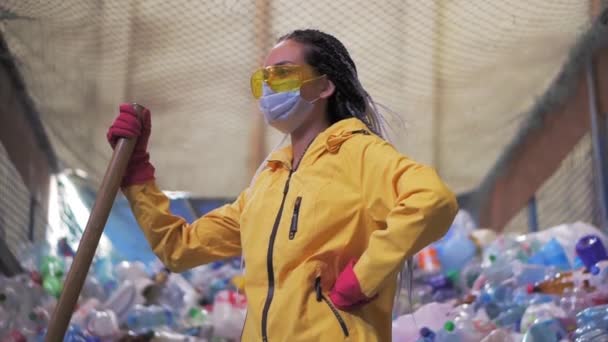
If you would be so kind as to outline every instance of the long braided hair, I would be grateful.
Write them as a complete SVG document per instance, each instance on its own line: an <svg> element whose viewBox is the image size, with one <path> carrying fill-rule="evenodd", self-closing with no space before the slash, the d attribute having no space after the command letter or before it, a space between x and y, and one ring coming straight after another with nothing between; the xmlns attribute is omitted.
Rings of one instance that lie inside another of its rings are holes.
<svg viewBox="0 0 608 342"><path fill-rule="evenodd" d="M395 113L386 107L376 103L362 86L358 78L356 66L345 46L334 36L314 29L307 29L303 30L296 30L279 38L278 42L292 40L305 45L305 58L308 64L314 68L321 75L325 75L335 84L335 90L328 101L328 112L330 125L341 120L356 117L366 124L369 130L389 141L389 136L385 119L378 111L377 106L381 106L396 117ZM409 307L412 312L413 260L408 258L398 272L397 289L395 296L395 305L393 315L401 315L405 310L401 305L400 295L403 288L407 288Z"/></svg>
<svg viewBox="0 0 608 342"><path fill-rule="evenodd" d="M278 42L286 40L292 40L305 45L305 58L308 64L314 68L319 74L324 75L335 84L335 91L328 100L328 112L330 125L344 119L355 117L363 121L370 130L380 136L385 137L384 120L377 110L375 102L362 86L358 78L356 66L345 46L334 36L314 29L296 30L279 38Z"/></svg>

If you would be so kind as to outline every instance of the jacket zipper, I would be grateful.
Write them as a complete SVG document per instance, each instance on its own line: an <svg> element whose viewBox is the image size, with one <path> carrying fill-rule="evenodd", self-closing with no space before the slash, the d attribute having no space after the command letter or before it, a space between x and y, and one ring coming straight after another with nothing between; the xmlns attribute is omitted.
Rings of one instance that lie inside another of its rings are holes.
<svg viewBox="0 0 608 342"><path fill-rule="evenodd" d="M292 240L294 239L298 229L298 225L300 206L302 201L302 197L297 197L295 202L293 214L289 232L289 239Z"/></svg>
<svg viewBox="0 0 608 342"><path fill-rule="evenodd" d="M353 131L349 132L352 134L357 134L370 135L370 132L364 129L362 129Z"/></svg>
<svg viewBox="0 0 608 342"><path fill-rule="evenodd" d="M315 289L317 302L324 301L328 306L337 320L342 330L345 337L349 337L349 331L344 319L343 318L330 300L323 294L321 284L321 278L317 277L315 280Z"/></svg>
<svg viewBox="0 0 608 342"><path fill-rule="evenodd" d="M281 204L274 222L270 237L268 248L267 259L268 289L267 295L262 314L262 337L264 342L268 341L267 323L268 317L268 313L274 294L274 280L273 259L274 245L277 233L285 203L285 202L289 188L291 177L294 172L292 168L289 173L283 192Z"/></svg>

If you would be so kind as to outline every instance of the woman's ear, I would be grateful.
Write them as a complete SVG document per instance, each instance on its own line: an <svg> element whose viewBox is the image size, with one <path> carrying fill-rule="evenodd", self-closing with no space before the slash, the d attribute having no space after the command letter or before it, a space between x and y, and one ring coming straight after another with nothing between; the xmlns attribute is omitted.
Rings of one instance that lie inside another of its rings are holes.
<svg viewBox="0 0 608 342"><path fill-rule="evenodd" d="M334 94L336 88L334 83L325 76L325 80L321 93L319 94L319 98L326 99L330 97Z"/></svg>

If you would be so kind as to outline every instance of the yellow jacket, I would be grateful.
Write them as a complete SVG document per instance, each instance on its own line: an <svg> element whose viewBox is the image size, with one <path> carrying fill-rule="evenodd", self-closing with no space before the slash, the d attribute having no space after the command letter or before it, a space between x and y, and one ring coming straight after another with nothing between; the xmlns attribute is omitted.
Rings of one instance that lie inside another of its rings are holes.
<svg viewBox="0 0 608 342"><path fill-rule="evenodd" d="M291 172L291 148L287 147L274 153L252 187L243 192L235 202L211 212L189 225L181 218L170 214L168 200L152 182L124 189L133 211L153 250L169 269L178 272L219 259L243 255L245 262L245 290L248 300L248 313L242 337L243 341L293 342L298 341L391 341L391 314L396 286L396 275L404 260L445 234L458 210L454 195L444 184L432 168L418 164L398 153L391 145L369 132L359 119L347 119L334 124L315 139L302 159L297 171ZM340 273L350 259L359 259L353 269L363 293L373 301L347 312L338 310L326 296Z"/></svg>

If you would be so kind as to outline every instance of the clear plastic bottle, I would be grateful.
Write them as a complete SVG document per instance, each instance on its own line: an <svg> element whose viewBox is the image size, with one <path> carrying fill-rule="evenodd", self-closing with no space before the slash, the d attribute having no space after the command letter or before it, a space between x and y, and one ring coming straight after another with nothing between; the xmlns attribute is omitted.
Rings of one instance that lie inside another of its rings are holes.
<svg viewBox="0 0 608 342"><path fill-rule="evenodd" d="M586 293L582 290L578 288L570 289L565 291L563 296L560 300L559 304L561 308L565 311L568 316L573 317L579 312L586 308L590 306Z"/></svg>
<svg viewBox="0 0 608 342"><path fill-rule="evenodd" d="M463 336L462 336L460 331L456 330L456 327L453 321L449 321L445 323L443 330L438 332L435 341L438 342L464 342Z"/></svg>
<svg viewBox="0 0 608 342"><path fill-rule="evenodd" d="M153 305L147 307L140 305L136 305L127 316L127 326L134 331L139 333L143 333L159 327L169 327L173 325L175 321L175 316L172 311L165 307Z"/></svg>
<svg viewBox="0 0 608 342"><path fill-rule="evenodd" d="M87 321L86 328L87 332L96 337L99 337L105 339L110 339L116 336L119 332L119 326L117 318L114 312L110 310L93 310L89 315Z"/></svg>
<svg viewBox="0 0 608 342"><path fill-rule="evenodd" d="M574 334L575 340L579 340L583 341L583 337L593 331L597 330L604 331L608 331L608 305L599 306L588 308L578 313L576 317L577 324L577 328Z"/></svg>
<svg viewBox="0 0 608 342"><path fill-rule="evenodd" d="M551 341L560 341L563 339L568 337L568 333L558 319L553 318L536 323L530 327L524 336L523 341L524 342Z"/></svg>
<svg viewBox="0 0 608 342"><path fill-rule="evenodd" d="M520 323L526 309L525 307L516 305L500 313L493 322L499 327L509 329L515 331L519 330Z"/></svg>

